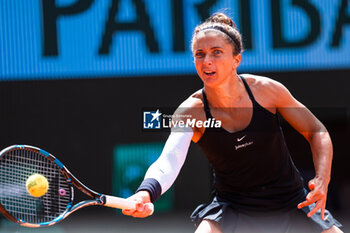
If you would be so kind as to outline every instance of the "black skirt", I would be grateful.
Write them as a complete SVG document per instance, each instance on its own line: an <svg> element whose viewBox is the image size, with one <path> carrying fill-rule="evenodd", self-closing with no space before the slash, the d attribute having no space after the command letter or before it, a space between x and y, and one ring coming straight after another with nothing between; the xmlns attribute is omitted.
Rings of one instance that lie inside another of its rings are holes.
<svg viewBox="0 0 350 233"><path fill-rule="evenodd" d="M261 233L265 232L268 233L286 233L319 232L330 228L334 225L338 227L342 226L331 214L327 209L325 212L325 222L321 218L321 211L316 212L311 218L307 218L307 214L315 205L308 206L301 209L296 208L288 211L268 213L256 213L240 212L234 209L227 200L215 196L213 200L209 205L203 204L197 207L191 215L191 219L197 227L201 222L203 220L210 220L218 222L223 233L247 232L252 233L258 232Z"/></svg>

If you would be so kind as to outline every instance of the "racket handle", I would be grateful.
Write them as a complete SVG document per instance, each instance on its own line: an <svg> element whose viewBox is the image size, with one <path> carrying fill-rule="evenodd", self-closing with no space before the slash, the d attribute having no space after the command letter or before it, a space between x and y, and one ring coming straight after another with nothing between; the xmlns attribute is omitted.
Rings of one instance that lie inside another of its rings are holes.
<svg viewBox="0 0 350 233"><path fill-rule="evenodd" d="M126 209L135 210L136 208L136 202L131 200L117 197L114 196L104 195L106 199L105 200L105 206L115 208L122 209ZM154 210L154 205L151 203L146 203L145 205L151 210L151 214L153 214Z"/></svg>

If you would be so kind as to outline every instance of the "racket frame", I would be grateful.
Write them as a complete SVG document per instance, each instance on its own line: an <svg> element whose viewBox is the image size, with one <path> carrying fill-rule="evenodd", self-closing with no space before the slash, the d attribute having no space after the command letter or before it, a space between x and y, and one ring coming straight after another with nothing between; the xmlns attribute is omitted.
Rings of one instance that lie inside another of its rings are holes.
<svg viewBox="0 0 350 233"><path fill-rule="evenodd" d="M44 156L55 164L56 164L59 169L62 173L64 177L67 181L70 187L71 191L71 198L66 210L57 217L52 220L48 222L36 223L30 223L12 216L0 203L0 211L5 217L11 221L26 227L40 227L51 226L64 219L74 212L80 209L88 206L99 205L115 208L122 209L136 209L136 202L122 198L101 194L92 190L86 186L75 177L56 157L42 149L33 146L25 145L15 145L7 147L0 152L0 159L5 153L9 153L13 150L24 149L32 151L40 154ZM73 185L82 192L93 199L90 200L85 200L73 205L74 194L74 190ZM149 205L152 210L153 213L153 205Z"/></svg>

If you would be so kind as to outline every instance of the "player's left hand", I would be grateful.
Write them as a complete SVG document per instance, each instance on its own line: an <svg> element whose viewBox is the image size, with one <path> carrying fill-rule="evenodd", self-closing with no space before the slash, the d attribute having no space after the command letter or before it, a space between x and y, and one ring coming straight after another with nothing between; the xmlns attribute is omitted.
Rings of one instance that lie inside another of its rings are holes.
<svg viewBox="0 0 350 233"><path fill-rule="evenodd" d="M315 207L306 215L310 217L314 214L320 209L321 209L321 216L322 220L325 220L325 211L327 196L329 180L324 179L319 177L315 177L314 179L310 180L308 184L310 191L306 197L306 201L302 202L303 203L298 204L298 208L300 209L306 206L308 206L314 203L315 203Z"/></svg>

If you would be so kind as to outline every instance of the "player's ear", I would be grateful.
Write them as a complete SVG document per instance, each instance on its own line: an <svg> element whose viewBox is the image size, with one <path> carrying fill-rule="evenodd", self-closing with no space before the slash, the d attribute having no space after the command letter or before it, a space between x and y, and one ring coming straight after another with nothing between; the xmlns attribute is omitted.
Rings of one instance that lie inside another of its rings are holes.
<svg viewBox="0 0 350 233"><path fill-rule="evenodd" d="M241 54L236 54L238 55L234 55L233 68L236 69L237 69L240 64L241 60Z"/></svg>

